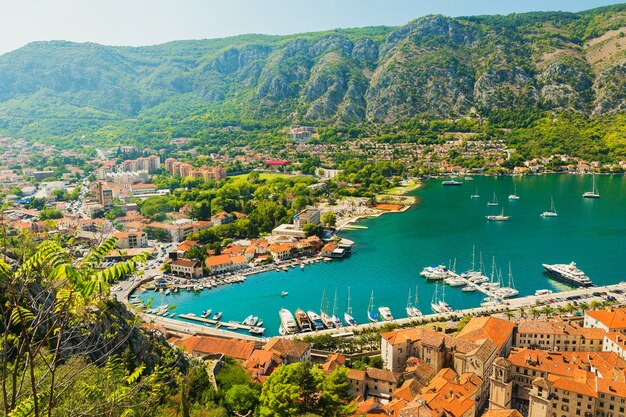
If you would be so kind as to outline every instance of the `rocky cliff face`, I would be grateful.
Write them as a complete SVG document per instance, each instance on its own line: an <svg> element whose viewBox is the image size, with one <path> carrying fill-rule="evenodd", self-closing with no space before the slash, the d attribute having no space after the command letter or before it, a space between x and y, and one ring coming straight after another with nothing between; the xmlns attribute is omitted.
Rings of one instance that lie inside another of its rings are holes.
<svg viewBox="0 0 626 417"><path fill-rule="evenodd" d="M261 119L268 113L291 121L351 124L366 121L393 122L419 116L446 118L477 114L488 117L493 112L528 108L580 112L591 116L625 111L626 107L626 6L616 6L582 13L536 13L506 16L455 18L428 15L399 28L374 28L280 37L248 37L228 40L181 42L146 48L121 48L63 42L35 43L0 57L0 115L20 115L28 124L27 105L41 109L38 117L56 116L52 103L66 111L116 118L140 115L155 106L180 114L185 112L185 102L208 106L227 104L235 111L252 113Z"/></svg>

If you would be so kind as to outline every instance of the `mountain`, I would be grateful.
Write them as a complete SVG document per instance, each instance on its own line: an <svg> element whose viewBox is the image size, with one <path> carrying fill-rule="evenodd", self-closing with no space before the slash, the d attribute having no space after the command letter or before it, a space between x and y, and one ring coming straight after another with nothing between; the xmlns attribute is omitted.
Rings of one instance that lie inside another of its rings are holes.
<svg viewBox="0 0 626 417"><path fill-rule="evenodd" d="M57 41L32 43L0 57L0 132L29 137L87 137L115 140L145 135L179 136L192 135L205 127L238 124L273 126L289 123L328 123L351 126L367 121L387 124L418 118L451 119L469 116L498 120L505 128L512 112L571 112L587 119L626 111L626 5L622 4L576 13L549 12L452 18L438 15L419 18L401 27L372 27L283 36L248 35L222 39L174 42L147 47L118 47Z"/></svg>

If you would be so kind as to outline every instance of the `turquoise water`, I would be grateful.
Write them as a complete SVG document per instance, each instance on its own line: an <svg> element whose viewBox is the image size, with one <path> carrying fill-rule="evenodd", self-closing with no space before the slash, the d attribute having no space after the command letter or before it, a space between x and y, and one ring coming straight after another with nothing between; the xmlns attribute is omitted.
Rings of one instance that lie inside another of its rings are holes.
<svg viewBox="0 0 626 417"><path fill-rule="evenodd" d="M419 203L404 213L388 214L359 222L368 229L345 231L341 235L356 242L352 256L343 260L307 265L305 269L293 268L286 272L269 272L248 277L244 284L236 284L196 293L185 292L169 296L153 293L143 295L144 300L153 295L155 307L162 302L177 305L176 313L199 313L207 308L223 312L223 320L242 320L249 314L257 315L265 321L266 336L277 335L279 323L278 312L280 308L312 310L319 311L322 292L326 291L332 309L335 289L338 293L337 312L342 316L346 305L347 287L351 288L353 314L358 323L365 323L370 293L374 290L375 306L389 306L395 317L404 317L408 291L419 285L419 309L429 314L434 285L419 277L419 272L427 265L447 264L456 257L457 273L468 269L471 261L472 245L476 246L477 262L479 250L489 273L493 255L506 277L510 261L516 286L521 295L533 294L535 290L545 288L560 290L567 289L564 285L548 279L542 270L541 263L566 263L574 260L598 286L625 280L624 256L626 251L626 181L623 176L596 176L596 183L602 198L595 200L582 198L581 194L591 188L591 176L552 175L520 178L478 178L459 187L443 187L440 180L427 181L424 187L414 193ZM460 289L446 287L446 300L456 309L478 306L483 297L480 293L462 293ZM484 216L499 213L502 208L511 218L508 222L498 223L488 222ZM549 209L552 195L559 218L541 218L540 213ZM500 203L499 207L485 206L495 192ZM506 197L513 192L514 183L521 200L509 201ZM481 198L469 199L477 187ZM289 291L289 296L281 298L280 291Z"/></svg>

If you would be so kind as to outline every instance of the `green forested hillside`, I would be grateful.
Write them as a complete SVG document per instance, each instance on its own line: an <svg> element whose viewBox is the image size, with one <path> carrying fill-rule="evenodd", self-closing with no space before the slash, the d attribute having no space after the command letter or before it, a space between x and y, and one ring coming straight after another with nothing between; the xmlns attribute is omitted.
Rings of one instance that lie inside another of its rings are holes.
<svg viewBox="0 0 626 417"><path fill-rule="evenodd" d="M537 119L565 117L586 125L597 119L615 123L615 115L626 110L626 5L618 5L577 13L548 12L492 16L461 17L425 16L398 28L376 27L281 36L247 35L216 40L180 41L148 47L115 47L57 41L33 43L0 57L0 131L5 134L41 139L75 139L85 136L84 141L92 143L144 142L153 144L175 136L209 137L212 128L236 124L250 130L273 128L289 123L386 126L413 120L451 120L468 117L493 127L519 129L539 142L544 130L535 126ZM621 138L612 138L611 147L621 148Z"/></svg>

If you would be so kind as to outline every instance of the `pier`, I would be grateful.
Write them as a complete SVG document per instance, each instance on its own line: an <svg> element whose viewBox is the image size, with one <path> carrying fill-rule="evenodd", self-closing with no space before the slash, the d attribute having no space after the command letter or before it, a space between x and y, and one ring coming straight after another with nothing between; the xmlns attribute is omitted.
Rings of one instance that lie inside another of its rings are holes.
<svg viewBox="0 0 626 417"><path fill-rule="evenodd" d="M224 327L230 330L244 330L248 331L253 328L257 328L257 326L253 326L245 325L241 323L237 322L223 322L219 320L214 320L209 318L199 317L195 315L189 314L179 314L178 317L189 320L201 322L205 324L215 325L217 329L218 328Z"/></svg>
<svg viewBox="0 0 626 417"><path fill-rule="evenodd" d="M462 280L469 286L475 287L477 291L478 291L489 297L498 298L502 298L502 297L479 284L474 283L470 280L452 271L448 271L449 276L454 278L458 278ZM443 285L448 285L444 283L446 282L442 282ZM456 288L455 286L450 288ZM463 288L459 286L458 288Z"/></svg>

